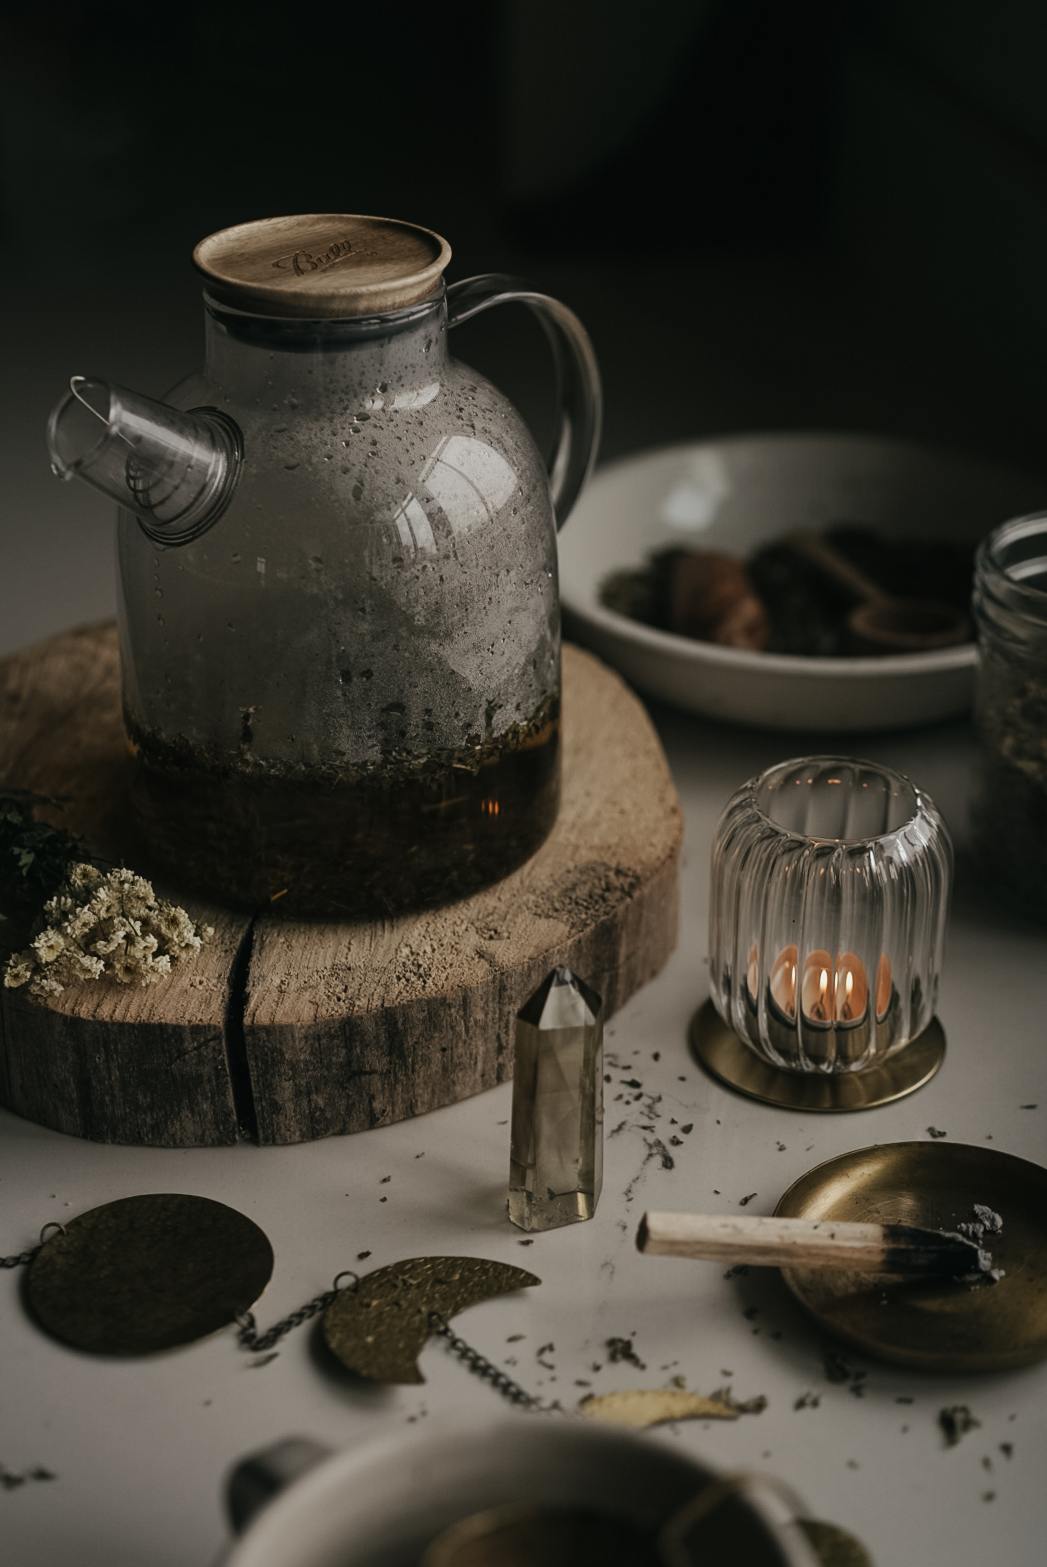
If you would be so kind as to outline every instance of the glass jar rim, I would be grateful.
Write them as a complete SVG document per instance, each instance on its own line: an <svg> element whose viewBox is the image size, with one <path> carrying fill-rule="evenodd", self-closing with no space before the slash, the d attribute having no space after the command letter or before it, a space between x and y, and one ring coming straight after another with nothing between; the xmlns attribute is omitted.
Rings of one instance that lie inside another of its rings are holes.
<svg viewBox="0 0 1047 1567"><path fill-rule="evenodd" d="M889 840L904 832L927 813L927 798L908 777L887 765L864 758L834 754L790 758L774 765L748 781L743 790L748 793L752 809L776 834L811 844L836 844L842 847ZM886 792L903 802L906 808L904 818L882 831L870 834L840 835L812 833L788 825L770 813L765 797L779 781L785 782L791 774L813 767L868 769L888 786Z"/></svg>
<svg viewBox="0 0 1047 1567"><path fill-rule="evenodd" d="M976 550L974 606L976 611L988 600L997 607L1020 617L1034 627L1047 627L1047 588L1025 581L1022 567L1028 567L1027 574L1047 578L1047 512L1038 512L1011 519L999 526L981 540ZM1035 542L1040 541L1040 549L1036 553Z"/></svg>

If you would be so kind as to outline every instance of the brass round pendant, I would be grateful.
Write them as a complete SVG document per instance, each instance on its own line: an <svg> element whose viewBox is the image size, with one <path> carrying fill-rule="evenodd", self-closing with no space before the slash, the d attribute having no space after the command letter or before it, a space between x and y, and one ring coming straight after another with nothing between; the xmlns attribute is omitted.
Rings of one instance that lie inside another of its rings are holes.
<svg viewBox="0 0 1047 1567"><path fill-rule="evenodd" d="M872 1355L910 1367L947 1372L995 1371L1023 1366L1047 1356L1047 1168L989 1148L935 1141L885 1144L843 1154L809 1171L784 1192L774 1214L820 1220L901 1223L949 1231L974 1218L975 1203L990 1208L1002 1219L1002 1229L981 1241L1003 1273L998 1282L971 1285L961 1280L847 1273L834 1270L782 1269L786 1286L826 1329Z"/></svg>
<svg viewBox="0 0 1047 1567"><path fill-rule="evenodd" d="M941 1024L935 1017L923 1032L887 1061L862 1072L827 1074L801 1073L780 1069L761 1059L720 1017L711 1001L707 1001L693 1017L690 1032L691 1049L700 1065L722 1083L757 1101L806 1112L825 1113L862 1110L879 1106L908 1095L929 1082L942 1064L947 1046Z"/></svg>
<svg viewBox="0 0 1047 1567"><path fill-rule="evenodd" d="M178 1194L151 1194L115 1200L70 1220L63 1233L48 1239L28 1270L26 1289L29 1304L38 1321L57 1338L77 1348L105 1354L140 1355L190 1342L224 1327L254 1303L269 1282L273 1265L273 1251L263 1231L240 1212L208 1198Z"/></svg>

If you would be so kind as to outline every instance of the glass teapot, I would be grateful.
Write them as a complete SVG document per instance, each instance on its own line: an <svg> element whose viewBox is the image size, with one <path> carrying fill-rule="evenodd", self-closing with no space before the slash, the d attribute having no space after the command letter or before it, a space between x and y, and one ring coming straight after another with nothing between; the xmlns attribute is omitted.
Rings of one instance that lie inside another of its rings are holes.
<svg viewBox="0 0 1047 1567"><path fill-rule="evenodd" d="M100 380L75 377L48 425L52 466L62 478L80 477L118 501L119 618L125 724L134 761L133 806L152 862L183 885L235 906L347 918L376 916L457 900L499 880L534 854L552 828L559 804L560 636L555 535L589 476L600 432L600 386L593 352L580 322L565 306L507 277L481 276L444 288L447 242L418 226L364 216L316 215L246 223L204 239L193 256L205 279L206 365L159 403ZM559 372L559 430L548 471L516 409L486 379L448 356L446 328L508 299L526 302L545 326Z"/></svg>

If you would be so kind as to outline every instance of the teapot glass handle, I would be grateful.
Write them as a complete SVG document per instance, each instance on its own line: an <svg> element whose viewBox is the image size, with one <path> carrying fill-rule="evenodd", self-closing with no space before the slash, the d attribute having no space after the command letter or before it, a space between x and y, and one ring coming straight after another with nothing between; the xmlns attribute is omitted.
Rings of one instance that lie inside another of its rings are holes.
<svg viewBox="0 0 1047 1567"><path fill-rule="evenodd" d="M602 421L602 392L597 364L588 334L574 313L556 299L536 291L523 281L507 275L489 274L464 280L447 288L448 326L453 326L496 304L516 301L527 305L540 321L552 349L557 377L559 423L553 451L548 463L551 495L558 529L563 526L591 473L596 457Z"/></svg>

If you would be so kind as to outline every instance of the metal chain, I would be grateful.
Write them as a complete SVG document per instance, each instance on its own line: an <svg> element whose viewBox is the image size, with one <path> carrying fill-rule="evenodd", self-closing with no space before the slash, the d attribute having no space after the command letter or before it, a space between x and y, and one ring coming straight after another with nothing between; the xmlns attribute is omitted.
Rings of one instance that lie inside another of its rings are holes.
<svg viewBox="0 0 1047 1567"><path fill-rule="evenodd" d="M18 1266L30 1264L41 1249L39 1245L33 1249L14 1256L0 1257L0 1268L14 1268Z"/></svg>
<svg viewBox="0 0 1047 1567"><path fill-rule="evenodd" d="M241 1347L252 1352L264 1351L272 1347L284 1335L330 1306L342 1289L350 1287L355 1289L359 1283L359 1275L351 1270L345 1270L336 1277L330 1290L316 1297L277 1323L264 1334L259 1334L254 1314L249 1311L234 1314L234 1320L239 1328L238 1341ZM340 1285L339 1281L347 1276L353 1279L353 1286Z"/></svg>
<svg viewBox="0 0 1047 1567"><path fill-rule="evenodd" d="M15 1255L0 1258L0 1268L11 1269L24 1265L29 1265L40 1252L45 1242L46 1231L55 1227L60 1233L65 1234L65 1227L56 1221L52 1221L43 1227L41 1231L39 1244L31 1250Z"/></svg>
<svg viewBox="0 0 1047 1567"><path fill-rule="evenodd" d="M462 1339L456 1336L446 1320L437 1312L431 1312L429 1318L430 1326L436 1334L447 1339L451 1351L461 1359L468 1369L490 1383L493 1389L504 1396L516 1405L536 1411L558 1409L559 1405L547 1406L537 1397L529 1393Z"/></svg>
<svg viewBox="0 0 1047 1567"><path fill-rule="evenodd" d="M252 1311L234 1312L234 1320L239 1328L238 1341L241 1348L256 1353L268 1350L290 1331L328 1308L344 1288L357 1288L360 1276L353 1270L344 1270L334 1280L331 1289L315 1297L262 1334L258 1332L256 1320ZM466 1366L468 1370L489 1383L493 1389L515 1405L535 1411L558 1410L560 1405L544 1405L542 1400L528 1392L480 1353L455 1334L444 1317L439 1312L430 1312L429 1323L434 1333L446 1339L450 1349ZM33 1249L16 1255L0 1258L0 1269L30 1264L42 1249L47 1230L53 1227L66 1234L63 1225L53 1221L41 1230L40 1243ZM339 1282L346 1277L353 1279L351 1286Z"/></svg>

